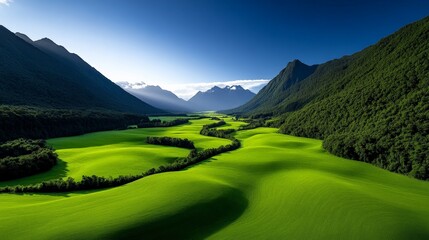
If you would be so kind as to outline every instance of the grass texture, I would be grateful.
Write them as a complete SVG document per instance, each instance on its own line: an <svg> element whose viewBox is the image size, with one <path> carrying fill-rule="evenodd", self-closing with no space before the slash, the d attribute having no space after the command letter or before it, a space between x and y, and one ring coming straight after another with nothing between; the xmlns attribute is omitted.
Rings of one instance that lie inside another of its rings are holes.
<svg viewBox="0 0 429 240"><path fill-rule="evenodd" d="M240 131L234 136L242 142L242 147L234 152L222 154L182 171L157 174L120 187L103 190L62 194L0 194L0 230L4 239L234 239L429 239L429 183L392 173L361 162L353 161L333 156L322 149L322 141L279 134L275 128L258 128L251 130ZM68 138L53 139L49 141L57 150L64 163L66 176L78 176L82 174L114 175L132 173L187 154L188 150L159 146L150 146L143 143L146 135L187 138L195 142L197 148L207 148L227 144L228 140L206 137L198 134L203 124L212 123L209 119L193 120L190 124L169 128L132 130L103 132ZM38 175L21 181L38 181ZM230 125L236 124L228 120Z"/></svg>

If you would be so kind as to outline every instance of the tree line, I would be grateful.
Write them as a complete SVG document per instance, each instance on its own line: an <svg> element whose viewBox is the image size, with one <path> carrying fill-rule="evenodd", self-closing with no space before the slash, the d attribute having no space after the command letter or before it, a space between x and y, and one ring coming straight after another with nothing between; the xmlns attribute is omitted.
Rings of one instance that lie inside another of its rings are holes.
<svg viewBox="0 0 429 240"><path fill-rule="evenodd" d="M145 117L140 120L140 122L136 125L140 128L144 128L161 127L170 127L179 125L187 123L189 123L189 118L183 118L175 119L171 121L162 121L159 119L154 119L150 120L149 117Z"/></svg>
<svg viewBox="0 0 429 240"><path fill-rule="evenodd" d="M239 127L239 130L247 130L254 129L259 127L263 127L267 124L265 124L265 119L249 119L244 121L248 124Z"/></svg>
<svg viewBox="0 0 429 240"><path fill-rule="evenodd" d="M35 107L0 105L0 142L19 138L40 139L78 135L98 131L121 129L126 129L128 125L136 124L145 116L108 111L68 109L51 109Z"/></svg>
<svg viewBox="0 0 429 240"><path fill-rule="evenodd" d="M194 143L191 141L185 138L186 139L167 137L153 137L149 136L146 141L147 143L152 144L158 145L173 146L181 148L195 149Z"/></svg>
<svg viewBox="0 0 429 240"><path fill-rule="evenodd" d="M220 138L224 138L232 140L234 140L234 139L231 135L231 134L236 131L233 129L224 129L218 130L214 128L216 128L224 125L227 123L223 120L218 121L220 122L215 122L215 123L204 125L200 131L201 136L202 135L216 137Z"/></svg>

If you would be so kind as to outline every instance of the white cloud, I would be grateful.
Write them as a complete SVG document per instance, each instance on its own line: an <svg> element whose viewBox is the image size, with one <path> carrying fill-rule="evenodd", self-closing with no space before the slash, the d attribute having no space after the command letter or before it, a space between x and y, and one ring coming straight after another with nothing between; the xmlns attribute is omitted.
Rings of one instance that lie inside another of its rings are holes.
<svg viewBox="0 0 429 240"><path fill-rule="evenodd" d="M14 1L12 0L0 0L0 4L2 4L8 6L10 6L8 5Z"/></svg>
<svg viewBox="0 0 429 240"><path fill-rule="evenodd" d="M125 89L139 89L143 88L147 86L147 84L141 81L142 82L135 82L135 83L124 81L120 81L122 82L116 82L116 84Z"/></svg>
<svg viewBox="0 0 429 240"><path fill-rule="evenodd" d="M251 91L256 93L264 86L270 81L266 79L259 79L257 80L238 80L222 82L197 83L177 84L159 85L164 89L174 92L178 96L186 100L187 100L197 93L199 91L205 91L215 86L223 88L227 86L237 85L241 85L244 89L248 89Z"/></svg>

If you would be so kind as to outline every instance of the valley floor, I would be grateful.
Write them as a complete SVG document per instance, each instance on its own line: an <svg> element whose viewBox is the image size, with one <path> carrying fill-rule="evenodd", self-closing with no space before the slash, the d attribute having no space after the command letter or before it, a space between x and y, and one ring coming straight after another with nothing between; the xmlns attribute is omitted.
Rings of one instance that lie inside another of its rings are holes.
<svg viewBox="0 0 429 240"><path fill-rule="evenodd" d="M429 239L429 183L413 179L386 171L364 163L336 157L322 150L322 141L278 134L275 128L259 128L251 130L240 131L234 136L243 143L240 149L217 156L182 171L156 174L120 187L103 190L62 194L0 194L0 230L2 239L199 239L205 238L216 239ZM141 129L95 133L76 137L53 139L49 141L57 150L64 163L60 170L2 184L22 184L58 177L72 176L77 177L83 174L114 175L134 173L187 154L189 150L170 147L146 145L143 140L150 135L190 138L201 149L228 144L229 140L198 135L202 126L213 121L204 119L191 121L191 124L169 128ZM228 120L230 127L238 127L239 123Z"/></svg>

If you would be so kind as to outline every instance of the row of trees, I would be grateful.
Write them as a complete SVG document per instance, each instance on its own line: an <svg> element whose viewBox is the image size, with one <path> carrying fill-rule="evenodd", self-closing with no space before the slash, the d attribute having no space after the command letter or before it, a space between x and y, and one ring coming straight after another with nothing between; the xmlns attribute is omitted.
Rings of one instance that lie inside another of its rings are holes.
<svg viewBox="0 0 429 240"><path fill-rule="evenodd" d="M151 120L147 117L146 117L142 119L141 120L137 126L140 128L162 127L170 127L184 124L189 123L189 118L183 118L175 119L171 121L162 121L159 119L155 119Z"/></svg>
<svg viewBox="0 0 429 240"><path fill-rule="evenodd" d="M81 190L85 190L106 188L118 186L126 184L150 175L165 172L178 171L197 163L217 155L223 153L237 149L241 146L240 142L236 139L230 136L225 136L225 138L232 139L231 144L225 145L215 148L206 149L202 151L192 150L187 157L179 159L171 163L156 168L152 168L141 174L126 176L121 176L114 178L110 177L90 176L83 176L81 181L77 181L70 177L67 179L58 179L42 182L42 183L24 186L9 186L0 188L0 193L15 193L38 192L65 192ZM180 140L184 141L186 140L182 139Z"/></svg>
<svg viewBox="0 0 429 240"><path fill-rule="evenodd" d="M224 125L227 123L223 120L220 121L215 123L204 125L200 132L201 135L209 136L221 138L225 138L227 139L234 140L234 139L231 135L231 134L236 131L233 129L224 129L218 130L214 128L216 128Z"/></svg>
<svg viewBox="0 0 429 240"><path fill-rule="evenodd" d="M220 130L209 128L203 128L200 132L201 135L216 137L221 138L225 138L233 140L231 136L231 132L232 133L236 131L233 129L224 129Z"/></svg>
<svg viewBox="0 0 429 240"><path fill-rule="evenodd" d="M250 120L246 120L247 124L239 127L239 130L247 130L256 128L265 126L265 120L263 119L248 119Z"/></svg>
<svg viewBox="0 0 429 240"><path fill-rule="evenodd" d="M57 164L58 158L57 154L49 147L47 146L45 141L39 140L19 139L7 142L0 145L0 180L7 180L19 178L50 170L54 166Z"/></svg>
<svg viewBox="0 0 429 240"><path fill-rule="evenodd" d="M173 146L182 148L195 149L194 143L191 141L187 139L174 138L170 137L149 137L151 136L147 137L147 143L151 144L160 145Z"/></svg>
<svg viewBox="0 0 429 240"><path fill-rule="evenodd" d="M74 178L70 177L66 179L56 179L47 181L37 184L22 186L23 185L13 186L9 186L0 188L0 193L17 193L40 192L65 192L81 190L86 190L106 188L118 186L134 181L143 177L143 175L124 176L120 176L115 178L109 177L104 177L94 175L90 176L82 176L82 179L80 181L76 181Z"/></svg>

